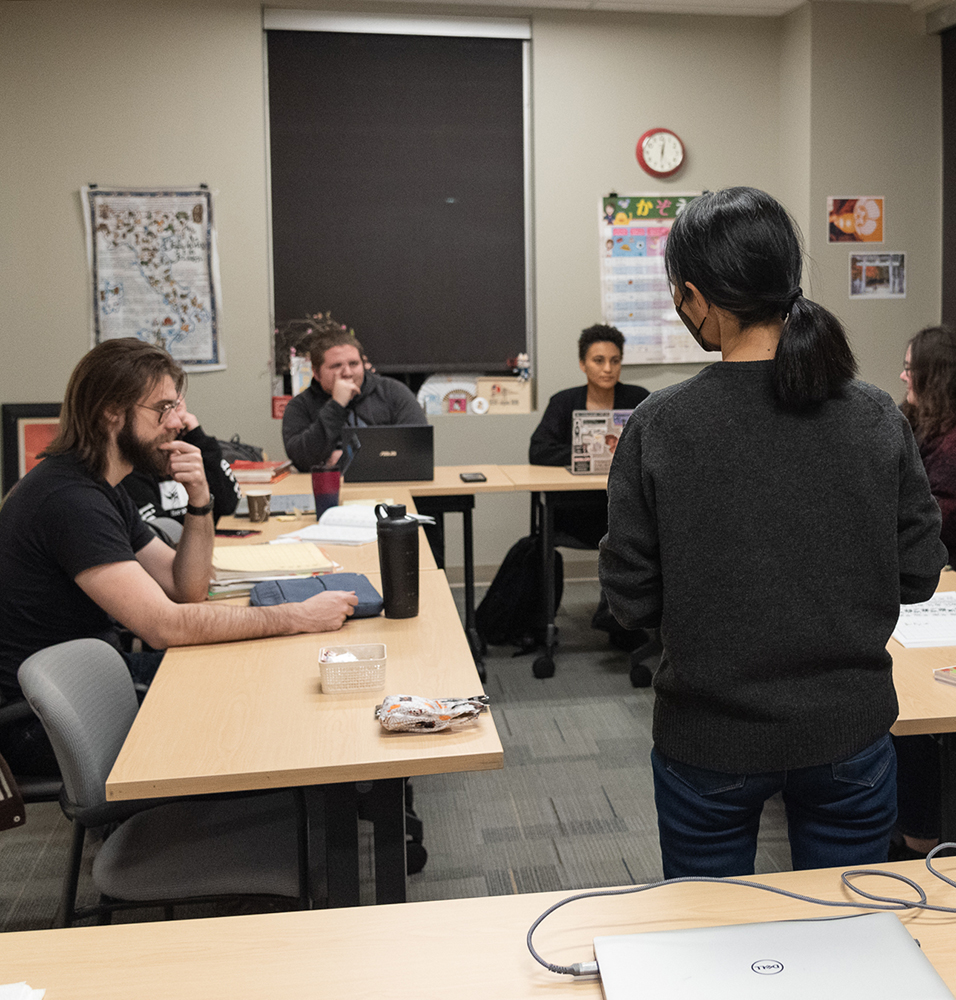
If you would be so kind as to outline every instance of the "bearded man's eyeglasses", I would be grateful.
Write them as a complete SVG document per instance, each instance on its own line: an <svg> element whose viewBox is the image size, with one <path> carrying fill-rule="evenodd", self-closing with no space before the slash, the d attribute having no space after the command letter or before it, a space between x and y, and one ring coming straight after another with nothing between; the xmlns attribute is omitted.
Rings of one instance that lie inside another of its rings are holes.
<svg viewBox="0 0 956 1000"><path fill-rule="evenodd" d="M138 404L134 404L139 407L150 410L158 414L158 423L160 426L164 424L171 413L180 407L184 402L184 396L179 396L177 400L156 405Z"/></svg>

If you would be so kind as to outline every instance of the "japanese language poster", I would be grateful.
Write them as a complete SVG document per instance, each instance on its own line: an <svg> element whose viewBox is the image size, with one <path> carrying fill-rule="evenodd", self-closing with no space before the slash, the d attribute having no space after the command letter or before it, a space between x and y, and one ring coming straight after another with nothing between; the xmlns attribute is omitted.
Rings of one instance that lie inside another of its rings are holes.
<svg viewBox="0 0 956 1000"><path fill-rule="evenodd" d="M664 269L664 249L673 221L697 194L613 196L603 197L600 208L602 304L604 321L620 330L625 337L624 364L692 363L714 360L693 339L678 319Z"/></svg>

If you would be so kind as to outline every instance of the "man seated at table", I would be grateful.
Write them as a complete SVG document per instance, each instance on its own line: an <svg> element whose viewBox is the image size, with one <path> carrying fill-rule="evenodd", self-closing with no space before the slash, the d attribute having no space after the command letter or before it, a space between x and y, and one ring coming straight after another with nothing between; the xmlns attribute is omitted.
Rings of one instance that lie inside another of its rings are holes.
<svg viewBox="0 0 956 1000"><path fill-rule="evenodd" d="M210 579L214 535L211 497L199 448L179 439L184 374L178 364L161 348L130 338L105 341L83 357L71 375L61 413L59 433L36 466L10 492L0 510L0 575L5 599L0 603L0 701L20 696L16 669L32 652L75 638L98 637L116 645L121 625L158 651L167 647L339 629L357 602L353 593L325 592L302 603L265 607L235 607L204 603ZM182 537L176 551L155 536L143 522L121 482L135 468L170 477L184 487L188 499ZM134 679L149 682L162 654L126 654ZM0 750L6 757L11 736Z"/></svg>
<svg viewBox="0 0 956 1000"><path fill-rule="evenodd" d="M428 422L413 393L403 383L366 369L361 345L354 336L344 331L318 335L310 351L314 375L311 385L289 402L283 417L282 434L287 455L299 470L308 471L313 465L334 464L340 457L343 430L348 426L421 425Z"/></svg>
<svg viewBox="0 0 956 1000"><path fill-rule="evenodd" d="M204 432L196 416L186 409L185 401L180 401L177 415L182 425L177 438L200 449L206 479L214 501L213 524L218 523L219 518L233 513L242 497L242 492L216 438ZM135 468L121 483L138 509L140 515L152 528L157 519L169 518L181 525L185 523L188 499L185 487L169 475Z"/></svg>

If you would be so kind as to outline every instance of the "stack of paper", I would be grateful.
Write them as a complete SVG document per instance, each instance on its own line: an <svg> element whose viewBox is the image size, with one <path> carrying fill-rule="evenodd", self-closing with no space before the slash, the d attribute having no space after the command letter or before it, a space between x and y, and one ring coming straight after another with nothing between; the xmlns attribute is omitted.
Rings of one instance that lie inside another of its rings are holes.
<svg viewBox="0 0 956 1000"><path fill-rule="evenodd" d="M899 619L893 635L904 647L956 646L956 591L936 593L929 601L918 604L901 606Z"/></svg>
<svg viewBox="0 0 956 1000"><path fill-rule="evenodd" d="M219 582L270 579L299 575L317 574L331 571L335 565L319 547L311 542L301 542L297 544L219 546L214 549L213 556L214 579Z"/></svg>
<svg viewBox="0 0 956 1000"><path fill-rule="evenodd" d="M308 541L327 544L352 545L368 544L377 540L376 515L373 507L361 504L336 506L325 511L317 522L281 536L277 541L295 540L304 542Z"/></svg>

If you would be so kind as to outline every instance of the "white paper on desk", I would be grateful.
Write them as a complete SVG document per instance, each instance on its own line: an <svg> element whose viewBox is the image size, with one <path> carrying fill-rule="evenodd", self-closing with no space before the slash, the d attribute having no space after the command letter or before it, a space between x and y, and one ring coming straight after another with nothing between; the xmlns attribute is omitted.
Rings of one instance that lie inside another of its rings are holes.
<svg viewBox="0 0 956 1000"><path fill-rule="evenodd" d="M352 527L331 525L324 525L317 523L275 539L272 544L294 541L309 541L324 544L357 545L366 544L376 541L377 533L375 528Z"/></svg>
<svg viewBox="0 0 956 1000"><path fill-rule="evenodd" d="M334 506L323 513L317 522L280 536L274 541L278 542L293 541L309 541L328 544L361 545L376 541L377 535L375 509L365 505Z"/></svg>
<svg viewBox="0 0 956 1000"><path fill-rule="evenodd" d="M323 512L317 523L321 525L330 526L366 527L375 528L377 521L374 507L362 504L342 505L330 508Z"/></svg>
<svg viewBox="0 0 956 1000"><path fill-rule="evenodd" d="M930 600L922 603L901 606L899 620L892 636L907 648L946 646L956 646L956 591L936 593Z"/></svg>
<svg viewBox="0 0 956 1000"><path fill-rule="evenodd" d="M319 519L318 524L326 526L343 527L367 527L376 528L378 518L373 507L356 502L338 506L326 510ZM422 515L407 510L406 516L424 524L435 524L434 518L429 515ZM386 505L390 503L383 501Z"/></svg>
<svg viewBox="0 0 956 1000"><path fill-rule="evenodd" d="M45 989L33 989L25 982L12 984L0 985L0 1000L43 1000L45 993Z"/></svg>
<svg viewBox="0 0 956 1000"><path fill-rule="evenodd" d="M273 544L294 541L310 541L323 544L360 545L377 541L377 519L374 508L359 504L349 504L331 508L324 512L316 523L282 535L273 540ZM423 523L434 523L434 519L430 517L411 513L407 515Z"/></svg>

